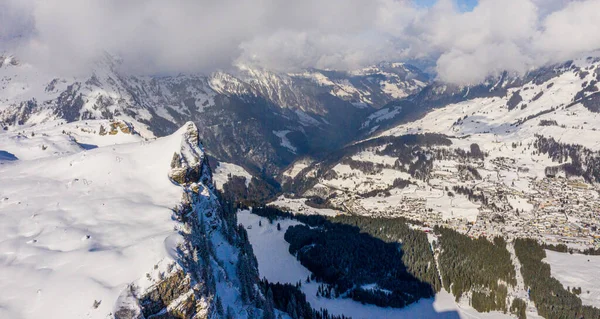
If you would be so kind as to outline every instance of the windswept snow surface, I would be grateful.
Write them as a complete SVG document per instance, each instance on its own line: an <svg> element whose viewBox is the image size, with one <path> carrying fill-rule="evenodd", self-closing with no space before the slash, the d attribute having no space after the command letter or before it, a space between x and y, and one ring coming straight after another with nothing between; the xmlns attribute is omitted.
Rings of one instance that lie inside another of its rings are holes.
<svg viewBox="0 0 600 319"><path fill-rule="evenodd" d="M131 283L151 272L157 264L171 263L175 256L175 247L180 240L171 217L171 209L180 201L182 189L170 182L167 176L173 154L181 147L182 132L150 142L140 141L85 150L62 134L62 127L46 131L47 136L35 133L37 137L60 141L65 145L65 152L48 152L45 157L14 151L10 133L0 133L0 148L14 152L19 160L0 163L0 292L0 318L22 319L33 318L108 318L120 293ZM92 307L95 301L101 302L97 308Z"/></svg>
<svg viewBox="0 0 600 319"><path fill-rule="evenodd" d="M550 264L552 276L559 280L565 288L569 287L571 288L581 287L582 291L580 297L584 305L588 305L596 307L600 307L600 256L592 256L577 254L562 253L548 250L546 250L546 257L543 261Z"/></svg>
<svg viewBox="0 0 600 319"><path fill-rule="evenodd" d="M469 319L488 318L492 319L511 318L509 315L497 312L487 313L479 313L467 305L462 303L457 304L452 295L443 290L433 299L424 299L413 305L402 309L388 308L382 308L372 305L362 304L349 299L331 299L316 297L318 286L317 282L306 283L306 279L311 273L294 256L289 253L289 244L283 239L287 228L301 223L293 220L281 220L270 224L267 218L263 218L248 211L248 210L238 212L238 222L246 228L255 254L258 260L260 276L272 282L289 283L294 284L299 281L303 282L301 287L313 309L327 309L330 314L351 316L353 319L402 318L432 319L443 318ZM281 232L276 229L277 222L281 227ZM258 226L260 221L263 226Z"/></svg>

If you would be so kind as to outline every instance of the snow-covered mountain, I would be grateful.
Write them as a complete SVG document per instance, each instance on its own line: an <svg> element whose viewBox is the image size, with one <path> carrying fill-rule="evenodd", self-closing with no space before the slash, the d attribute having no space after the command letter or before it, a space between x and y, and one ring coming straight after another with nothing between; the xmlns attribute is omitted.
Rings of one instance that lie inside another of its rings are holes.
<svg viewBox="0 0 600 319"><path fill-rule="evenodd" d="M600 59L584 58L534 71L522 77L505 76L476 86L460 87L434 82L416 94L392 103L367 117L363 125L366 135L373 134L320 158L302 158L285 169L280 176L285 193L270 203L284 210L305 214L335 215L344 213L369 217L370 222L383 218L402 217L422 226L435 243L439 240L434 229L438 226L454 229L468 238L486 238L491 242L497 237L505 238L510 252L519 238L531 238L551 247L559 247L563 253L547 254L552 273L568 291L575 279L585 284L589 266L575 267L574 259L568 263L566 251L592 253L600 248L600 115L599 103ZM507 288L507 298L528 300L527 317L535 317L545 311L540 301L530 302L527 285L517 284ZM578 295L584 305L599 306L600 302L596 291L587 289ZM475 290L456 298L475 306ZM434 254L443 254L444 247L433 245ZM589 263L594 260L589 256L578 255ZM456 260L446 260L452 264L461 264ZM484 314L476 314L475 318L484 318ZM517 273L521 266L515 261Z"/></svg>
<svg viewBox="0 0 600 319"><path fill-rule="evenodd" d="M498 76L492 76L481 83L470 85L459 85L436 81L431 83L416 93L401 100L392 101L376 112L368 116L361 126L363 134L371 134L376 131L381 132L401 123L406 123L418 119L433 109L453 104L480 98L501 98L506 96L509 91L525 90L529 89L528 84L538 86L544 83L550 84L552 79L571 72L582 79L586 78L587 82L582 81L578 84L585 85L575 93L576 96L569 97L579 101L585 92L592 93L598 78L595 66L587 70L585 64L597 62L596 58L591 57L578 60L579 62L569 61L532 70L523 75L513 74L505 72ZM518 94L509 102L505 101L511 110L521 102ZM541 97L541 92L550 88L538 87L539 96L536 100Z"/></svg>
<svg viewBox="0 0 600 319"><path fill-rule="evenodd" d="M263 172L274 173L301 154L329 151L349 142L359 129L362 118L391 101L418 92L428 81L427 76L412 66L398 63L385 63L365 69L351 72L313 70L292 74L285 74L241 65L231 72L216 72L210 75L191 74L174 76L132 76L120 71L120 61L108 55L96 64L89 75L72 78L56 77L10 55L3 55L0 60L0 127L30 125L55 120L76 121L80 120L117 118L131 122L143 123L156 136L168 135L190 119L199 125L201 138L212 154L222 160L243 164L258 173Z"/></svg>
<svg viewBox="0 0 600 319"><path fill-rule="evenodd" d="M534 238L548 244L563 244L580 251L600 247L600 154L599 59L585 58L535 70L521 77L506 74L469 87L428 81L426 76L409 65L389 63L351 72L315 70L286 74L241 65L233 72L162 77L124 75L115 60L107 56L88 77L58 79L10 56L0 58L0 179L4 187L0 188L0 244L5 255L0 257L0 287L17 293L0 301L0 317L38 318L66 297L75 300L56 317L133 318L196 313L210 318L228 308L240 319L273 312L269 296L260 289L257 264L244 227L239 227L232 208L237 204L263 203L279 190L264 180L276 177L286 192L271 203L294 212L336 215L343 212L372 217L408 217L420 231L432 231L436 225L448 227L472 237L505 237L512 257L516 238ZM527 299L527 288L521 283L509 287L507 300ZM579 296L588 304L597 305L596 289ZM273 225L247 232L253 234L280 231ZM433 255L440 256L434 244L440 234L428 234ZM224 208L216 196L217 188L228 195ZM559 276L561 282L582 282L580 277ZM261 225L258 219L251 219L244 226ZM310 296L311 304L320 305L318 296ZM537 312L530 302L528 312Z"/></svg>
<svg viewBox="0 0 600 319"><path fill-rule="evenodd" d="M596 239L600 234L599 198L600 166L600 115L598 107L598 82L600 78L600 60L586 58L533 72L524 77L460 89L433 83L405 103L418 103L424 114L412 121L402 120L404 124L397 125L328 155L325 159L307 165L305 158L282 173L285 189L322 206L368 216L404 216L434 224L448 225L473 235L493 236L499 234L509 238L523 236L535 237L550 243L567 243L573 247L591 248L600 244ZM394 120L394 111L386 107L378 115ZM299 200L282 199L278 203L293 203ZM378 119L369 117L366 122Z"/></svg>
<svg viewBox="0 0 600 319"><path fill-rule="evenodd" d="M122 319L164 317L181 318L251 317L273 311L258 285L257 267L247 241L237 226L235 214L224 209L218 201L204 149L200 142L197 126L190 122L169 136L149 141L141 137L129 123L104 120L91 120L66 124L51 122L35 126L21 127L20 131L0 131L0 229L0 288L7 293L0 294L0 318L115 318Z"/></svg>

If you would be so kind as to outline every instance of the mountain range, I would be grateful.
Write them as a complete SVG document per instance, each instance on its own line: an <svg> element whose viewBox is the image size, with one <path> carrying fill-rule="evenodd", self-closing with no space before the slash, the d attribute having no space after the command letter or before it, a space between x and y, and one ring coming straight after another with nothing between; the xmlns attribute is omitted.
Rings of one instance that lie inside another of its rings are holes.
<svg viewBox="0 0 600 319"><path fill-rule="evenodd" d="M6 231L0 244L11 252L5 258L3 290L19 292L7 308L0 301L0 316L39 317L72 290L68 278L83 291L60 315L78 314L93 318L252 318L256 317L327 318L376 312L378 316L467 317L490 311L499 316L551 317L554 312L598 314L600 293L578 275L595 271L589 264L581 272L564 275L563 255L542 256L543 248L576 254L596 254L600 245L600 141L597 130L600 126L600 58L586 57L517 74L504 72L473 85L446 84L408 64L387 62L352 71L306 69L300 72L284 73L243 65L210 74L128 75L120 60L106 53L87 75L63 78L6 53L0 57L0 168L6 188L0 189L0 208L6 213L0 224ZM358 266L342 277L336 266L344 262L374 268L378 261L359 245L373 245L382 253L401 250L403 272L394 273L394 283L377 283ZM338 254L325 249L340 244L338 237L327 237L327 227L356 247L356 252L330 264ZM421 298L391 291L408 283L420 286ZM452 311L438 313L435 304L417 300L433 296ZM370 309L393 297L399 307ZM330 220L341 220L361 229L334 227ZM36 286L21 287L23 282L37 275ZM552 262L552 271L530 272ZM266 281L285 278L287 287ZM38 300L34 309L26 307L33 296ZM285 277L277 267L292 269ZM298 253L286 255L292 244ZM102 268L103 259L112 261Z"/></svg>
<svg viewBox="0 0 600 319"><path fill-rule="evenodd" d="M259 174L275 175L281 167L288 165L298 156L331 151L347 143L360 134L362 119L393 100L416 93L428 83L428 76L413 66L400 63L382 63L376 66L350 72L307 70L301 73L287 74L239 65L231 72L216 72L210 75L190 74L171 76L134 76L121 72L119 60L107 54L96 64L89 75L75 78L63 78L48 74L9 55L0 57L0 84L1 92L0 125L7 127L56 120L71 122L80 120L117 118L140 123L156 136L168 135L190 119L201 129L201 138L213 156L223 160L241 164Z"/></svg>

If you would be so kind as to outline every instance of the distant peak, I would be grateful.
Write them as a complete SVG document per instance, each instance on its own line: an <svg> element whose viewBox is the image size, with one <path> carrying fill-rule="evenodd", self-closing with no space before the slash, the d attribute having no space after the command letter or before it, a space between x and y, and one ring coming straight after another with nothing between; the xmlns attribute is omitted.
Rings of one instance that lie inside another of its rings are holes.
<svg viewBox="0 0 600 319"><path fill-rule="evenodd" d="M195 143L192 143L196 145L198 144L198 129L195 123L191 121L188 121L179 129L175 132L175 135L182 136L183 136L189 139L195 139Z"/></svg>
<svg viewBox="0 0 600 319"><path fill-rule="evenodd" d="M4 53L5 54L0 54L0 68L4 67L5 66L17 66L19 65L19 61L12 55Z"/></svg>

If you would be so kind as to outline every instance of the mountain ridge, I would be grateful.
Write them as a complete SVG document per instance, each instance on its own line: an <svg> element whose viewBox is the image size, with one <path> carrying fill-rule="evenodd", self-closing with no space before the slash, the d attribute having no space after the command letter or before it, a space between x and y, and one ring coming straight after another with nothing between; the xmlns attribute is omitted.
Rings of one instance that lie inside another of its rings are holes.
<svg viewBox="0 0 600 319"><path fill-rule="evenodd" d="M118 118L143 124L158 137L169 134L191 119L202 129L201 136L213 155L223 160L233 161L268 175L278 173L278 167L287 165L298 155L328 151L350 141L364 115L394 98L394 94L409 95L425 84L412 78L424 79L425 75L399 64L381 69L372 69L354 74L341 72L309 70L301 74L284 74L242 66L234 73L216 72L210 75L144 76L131 76L119 71L119 62L107 54L95 67L90 75L78 78L62 78L47 74L26 63L6 64L0 70L0 122L3 127L34 124L59 119L69 122L78 120ZM254 148L265 155L250 154ZM286 139L290 141L291 148L284 146Z"/></svg>

